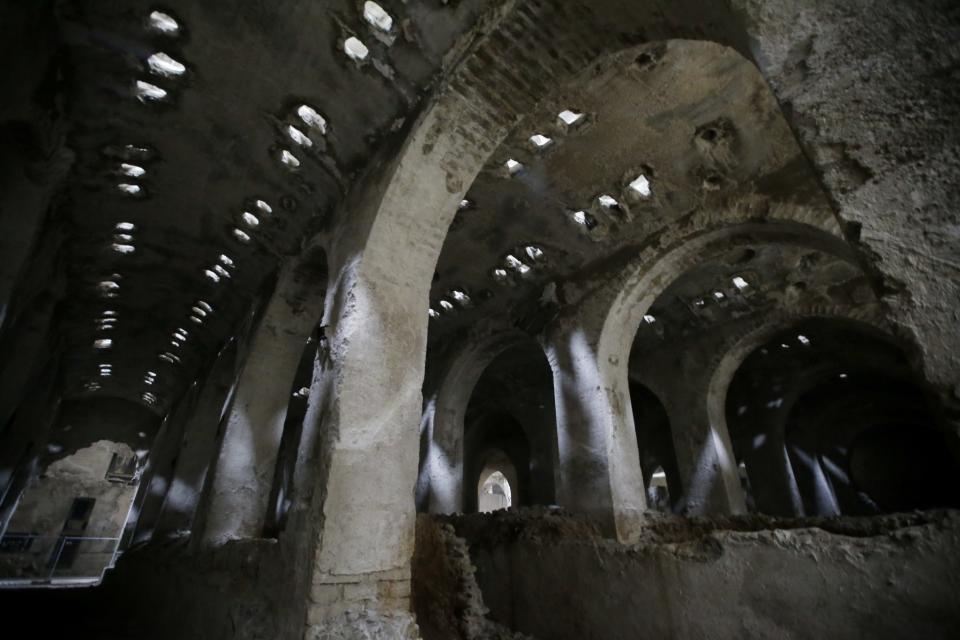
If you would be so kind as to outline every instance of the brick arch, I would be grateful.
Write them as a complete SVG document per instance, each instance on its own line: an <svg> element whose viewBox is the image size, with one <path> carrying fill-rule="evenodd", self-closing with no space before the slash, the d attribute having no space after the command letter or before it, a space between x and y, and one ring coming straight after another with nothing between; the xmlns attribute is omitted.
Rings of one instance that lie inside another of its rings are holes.
<svg viewBox="0 0 960 640"><path fill-rule="evenodd" d="M417 428L421 415L430 282L450 223L470 185L510 131L543 100L566 87L601 57L637 45L638 40L650 42L673 38L706 39L733 47L743 55L748 49L745 36L727 7L698 8L701 24L688 23L694 2L652 4L647 12L633 2L561 3L542 0L524 3L505 3L496 8L458 49L457 66L408 130L403 145L392 159L377 163L343 206L343 224L332 232L327 249L334 278L325 319L330 330L331 384L321 416L328 436L318 463L316 507L322 524L312 576L314 594L336 593L345 575L364 581L391 580L406 574L412 552L415 508L413 493L418 467ZM341 598L332 598L336 605L311 605L309 616L313 621L336 617Z"/></svg>
<svg viewBox="0 0 960 640"><path fill-rule="evenodd" d="M531 336L517 329L504 329L473 342L457 353L443 369L436 390L425 398L423 415L421 423L422 437L426 438L426 456L421 468L421 483L426 485L422 506L434 513L450 513L463 511L464 431L464 418L471 395L482 374L497 356L514 347L524 344L537 343Z"/></svg>

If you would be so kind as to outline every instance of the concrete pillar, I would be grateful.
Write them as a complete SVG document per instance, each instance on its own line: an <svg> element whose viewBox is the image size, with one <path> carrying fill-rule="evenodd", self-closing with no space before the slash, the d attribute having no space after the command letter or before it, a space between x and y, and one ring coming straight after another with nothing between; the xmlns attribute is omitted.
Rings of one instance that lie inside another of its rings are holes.
<svg viewBox="0 0 960 640"><path fill-rule="evenodd" d="M679 503L681 511L687 515L713 515L746 513L746 505L733 448L724 414L726 396L717 398L712 390L715 369L703 365L729 348L723 340L719 344L709 341L689 345L683 357L678 357L675 349L660 349L652 353L633 353L632 373L648 388L656 389L668 415L672 440L683 492Z"/></svg>
<svg viewBox="0 0 960 640"><path fill-rule="evenodd" d="M800 517L804 515L804 508L797 483L783 436L782 428L769 427L758 430L763 442L758 442L744 456L748 476L751 480L751 486L757 510L762 513L779 516Z"/></svg>
<svg viewBox="0 0 960 640"><path fill-rule="evenodd" d="M168 491L171 485L176 461L181 444L185 428L195 410L200 390L196 382L183 395L167 416L158 433L148 458L148 463L141 478L142 493L134 498L134 502L137 506L135 531L133 537L133 543L143 543L152 539Z"/></svg>
<svg viewBox="0 0 960 640"><path fill-rule="evenodd" d="M293 383L304 345L321 318L326 281L318 282L316 274L301 274L299 261L291 261L284 266L275 290L252 340L248 357L239 378L232 406L227 420L211 486L203 540L207 543L218 544L230 540L262 537L280 442Z"/></svg>
<svg viewBox="0 0 960 640"><path fill-rule="evenodd" d="M307 625L313 629L349 625L349 611L376 609L378 629L397 628L396 634L382 636L405 638L413 619L409 613L410 565L413 550L415 518L414 489L416 483L423 361L426 341L426 303L421 297L402 295L403 285L382 286L389 277L382 271L371 276L348 267L338 294L337 317L329 325L330 383L320 442L320 475L315 508L319 510L319 544L314 561Z"/></svg>
<svg viewBox="0 0 960 640"><path fill-rule="evenodd" d="M822 467L818 456L808 451L801 442L792 442L789 447L790 457L793 463L794 473L803 499L806 516L840 516L840 507L831 485Z"/></svg>
<svg viewBox="0 0 960 640"><path fill-rule="evenodd" d="M203 487L216 450L218 429L226 411L237 375L237 344L235 340L223 350L209 372L185 425L178 455L155 530L157 535L164 535L191 530Z"/></svg>
<svg viewBox="0 0 960 640"><path fill-rule="evenodd" d="M626 383L626 356L615 367L623 367L614 381L612 372L598 364L596 348L579 327L572 327L548 336L546 349L553 372L556 409L558 465L555 471L558 504L567 509L590 516L609 534L624 538L628 535L630 521L635 519L646 509L645 494L633 419L629 411L628 387Z"/></svg>
<svg viewBox="0 0 960 640"><path fill-rule="evenodd" d="M688 385L692 381L688 378L680 378L683 384L673 386L674 392L665 400L670 417L671 431L684 494L682 500L682 512L687 515L716 515L746 513L746 505L731 441L726 424L712 422L707 409L707 386L702 384Z"/></svg>

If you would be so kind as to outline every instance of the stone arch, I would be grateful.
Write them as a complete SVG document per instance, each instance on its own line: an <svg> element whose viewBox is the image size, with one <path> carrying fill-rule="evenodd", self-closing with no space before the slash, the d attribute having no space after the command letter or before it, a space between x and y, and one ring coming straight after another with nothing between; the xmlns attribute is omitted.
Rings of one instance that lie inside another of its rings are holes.
<svg viewBox="0 0 960 640"><path fill-rule="evenodd" d="M508 2L486 18L488 28L475 31L484 34L462 44L461 52L485 64L462 63L446 80L445 88L414 122L395 160L378 164L342 207L351 213L330 236L329 249L334 280L324 322L330 327L331 392L323 417L330 440L319 462L317 501L323 528L313 579L314 594L336 591L346 575L373 581L404 573L412 554L414 501L410 487L416 486L417 454L416 427L422 411L421 383L424 369L429 283L450 222L467 189L511 129L538 103L605 54L629 49L638 33L644 33L650 43L672 38L691 38L719 42L745 55L749 48L737 18L725 7L700 8L701 24L690 26L683 18L691 10L687 3L673 3L648 14L627 3L558 6L548 2L531 2L518 6ZM545 52L534 65L517 73L512 51ZM311 620L340 614L330 607L315 605ZM389 535L383 531L383 522L391 522ZM390 450L389 459L376 453Z"/></svg>
<svg viewBox="0 0 960 640"><path fill-rule="evenodd" d="M723 354L710 363L710 383L707 400L711 422L726 427L725 403L727 392L734 376L749 354L777 334L804 320L812 318L837 319L868 328L883 335L892 341L896 339L891 332L894 327L883 315L876 305L860 307L832 307L820 306L783 311L772 318L765 318L740 332Z"/></svg>
<svg viewBox="0 0 960 640"><path fill-rule="evenodd" d="M645 509L644 494L628 387L627 360L635 334L651 304L677 276L699 263L707 252L728 249L743 243L772 242L808 246L856 262L852 249L827 226L816 227L788 219L755 223L746 212L733 212L725 225L678 228L665 235L658 246L649 248L577 301L577 311L558 320L547 338L556 384L559 451L558 497L566 507L597 513L623 539L630 538L631 521ZM607 477L585 491L578 489L586 484L569 482L577 453L564 439L572 436L577 445L606 457ZM743 511L738 478L724 478L732 501L725 509ZM718 433L712 433L710 448L727 453L731 447ZM701 460L697 466L707 472L715 461ZM604 496L610 507L605 509L596 496ZM577 388L571 388L568 381L580 378ZM729 467L732 460L720 460L720 467Z"/></svg>
<svg viewBox="0 0 960 640"><path fill-rule="evenodd" d="M749 355L772 337L798 323L811 318L838 319L888 335L891 328L876 304L858 307L820 306L784 310L772 317L755 321L738 333L707 367L708 383L705 396L707 418L717 431L729 434L727 419L727 401L730 384L743 362ZM766 480L774 485L768 489L780 495L775 499L758 494L755 498L758 504L777 515L799 515L803 513L802 502L785 449L782 453L784 464L773 467L778 473L768 473ZM772 435L765 446L782 448L783 433ZM762 487L751 478L751 484L765 494L769 492L767 487Z"/></svg>
<svg viewBox="0 0 960 640"><path fill-rule="evenodd" d="M498 458L508 463L499 466L509 482L513 493L513 505L529 504L531 497L531 480L530 475L531 444L528 432L516 418L506 412L488 417L480 427L482 431L465 453L463 497L464 512L475 512L478 508L478 487L482 485L486 475L496 469L490 467Z"/></svg>
<svg viewBox="0 0 960 640"><path fill-rule="evenodd" d="M431 513L449 513L462 511L463 444L464 418L470 397L478 381L489 364L499 355L510 348L533 340L520 330L508 329L495 332L474 342L454 355L439 377L436 390L426 398L421 427L425 440L426 454L422 461L421 476L427 476L423 482L426 495L422 503Z"/></svg>

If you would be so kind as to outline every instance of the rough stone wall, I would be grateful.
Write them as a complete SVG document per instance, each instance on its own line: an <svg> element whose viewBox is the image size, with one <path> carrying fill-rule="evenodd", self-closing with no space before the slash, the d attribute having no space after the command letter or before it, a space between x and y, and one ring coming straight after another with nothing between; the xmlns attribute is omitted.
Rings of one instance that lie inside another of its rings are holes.
<svg viewBox="0 0 960 640"><path fill-rule="evenodd" d="M809 0L793 3L741 0L731 3L742 14L753 41L753 54L784 110L804 150L818 170L850 238L868 255L871 263L883 276L883 292L895 319L916 336L930 380L957 393L959 364L957 344L958 254L957 250L960 159L957 152L958 78L960 15L954 2L935 0L900 3L863 0Z"/></svg>
<svg viewBox="0 0 960 640"><path fill-rule="evenodd" d="M486 617L489 612L484 602L465 540L457 536L452 526L421 514L417 523L417 543L413 561L413 603L423 640L532 640L529 636L514 633Z"/></svg>
<svg viewBox="0 0 960 640"><path fill-rule="evenodd" d="M586 523L573 517L545 512L502 512L451 519L458 533L469 541L477 576L492 618L517 630L556 640L642 637L697 638L951 638L960 633L960 601L957 572L960 567L960 515L956 512L911 513L886 518L781 520L744 516L719 520L652 517L639 525L638 544L624 545L600 538Z"/></svg>

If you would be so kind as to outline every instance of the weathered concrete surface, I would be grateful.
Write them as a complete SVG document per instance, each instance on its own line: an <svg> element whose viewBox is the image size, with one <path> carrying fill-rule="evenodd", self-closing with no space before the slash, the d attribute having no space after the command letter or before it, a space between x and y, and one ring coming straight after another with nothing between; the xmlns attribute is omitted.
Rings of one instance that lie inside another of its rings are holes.
<svg viewBox="0 0 960 640"><path fill-rule="evenodd" d="M720 520L659 518L637 523L638 544L622 545L604 539L584 521L545 512L503 512L450 519L458 534L467 538L485 600L493 618L519 631L555 639L633 637L722 638L953 638L960 632L960 601L957 573L960 568L960 513L947 511L906 514L882 518L783 520L749 517Z"/></svg>
<svg viewBox="0 0 960 640"><path fill-rule="evenodd" d="M512 632L487 617L488 611L474 575L475 571L465 541L456 535L452 526L442 523L422 514L417 520L417 544L413 562L413 603L423 640L523 640L530 637Z"/></svg>
<svg viewBox="0 0 960 640"><path fill-rule="evenodd" d="M960 84L958 77L960 18L955 3L942 0L901 3L860 0L808 0L796 3L738 0L731 5L740 12L752 40L752 51L807 155L817 169L848 232L884 278L886 300L895 319L915 335L926 373L948 397L960 379L960 338L957 300L960 296L960 226L957 205L960 200L960 135L954 123L960 112Z"/></svg>
<svg viewBox="0 0 960 640"><path fill-rule="evenodd" d="M228 540L261 537L267 516L268 502L287 411L290 404L294 378L306 341L322 317L326 280L325 264L317 265L318 269L305 269L301 261L289 261L281 274L274 294L252 339L249 353L239 378L224 432L211 486L209 509L203 534L205 540L214 544Z"/></svg>

